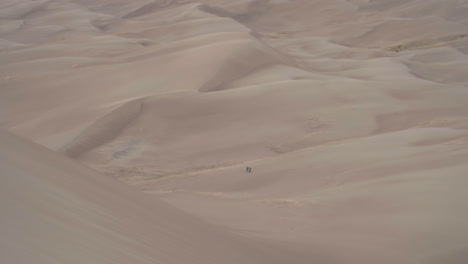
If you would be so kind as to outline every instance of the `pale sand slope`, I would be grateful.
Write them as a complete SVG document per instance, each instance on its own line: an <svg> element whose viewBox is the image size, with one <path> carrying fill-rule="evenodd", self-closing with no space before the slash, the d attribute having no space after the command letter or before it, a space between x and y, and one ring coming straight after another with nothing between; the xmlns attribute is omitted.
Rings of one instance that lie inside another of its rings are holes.
<svg viewBox="0 0 468 264"><path fill-rule="evenodd" d="M468 234L466 192L468 162L468 133L442 128L420 128L410 130L320 146L267 159L262 159L237 166L222 168L196 173L188 173L141 183L143 190L165 196L171 203L208 219L259 237L275 239L304 244L321 252L323 256L328 256L329 260L322 263L465 263L468 258ZM249 174L243 172L246 165L253 167L253 173Z"/></svg>
<svg viewBox="0 0 468 264"><path fill-rule="evenodd" d="M176 206L252 239L273 242L298 249L297 256L321 263L466 263L468 247L465 195L468 143L468 0L431 1L425 0L288 0L252 1L243 0L163 1L86 0L64 1L0 0L0 126L74 158L110 176L159 196ZM246 175L244 166L253 166L254 173Z"/></svg>
<svg viewBox="0 0 468 264"><path fill-rule="evenodd" d="M288 255L282 250L262 240L247 239L203 222L169 206L165 203L123 185L75 162L34 144L22 140L8 133L0 132L0 166L2 174L2 183L0 187L0 205L2 209L0 216L0 263L221 263L283 263L289 259L299 263L307 263L306 258L296 254Z"/></svg>

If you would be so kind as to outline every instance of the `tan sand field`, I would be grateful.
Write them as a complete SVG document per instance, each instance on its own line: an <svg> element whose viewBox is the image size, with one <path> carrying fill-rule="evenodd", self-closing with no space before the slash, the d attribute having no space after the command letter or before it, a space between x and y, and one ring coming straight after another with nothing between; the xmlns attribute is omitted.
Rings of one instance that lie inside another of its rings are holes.
<svg viewBox="0 0 468 264"><path fill-rule="evenodd" d="M112 0L0 0L0 263L185 263L450 264L468 264L468 0Z"/></svg>

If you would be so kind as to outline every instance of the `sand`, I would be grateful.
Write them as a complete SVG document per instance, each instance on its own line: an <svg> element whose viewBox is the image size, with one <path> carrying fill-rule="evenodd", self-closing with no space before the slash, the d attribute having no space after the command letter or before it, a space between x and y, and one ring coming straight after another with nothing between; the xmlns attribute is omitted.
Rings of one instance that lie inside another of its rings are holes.
<svg viewBox="0 0 468 264"><path fill-rule="evenodd" d="M468 259L468 210L465 187L468 182L468 1L386 0L267 0L133 1L113 0L0 0L0 164L2 205L0 249L1 262L16 263L350 263L465 263ZM252 167L252 173L246 173L246 166Z"/></svg>

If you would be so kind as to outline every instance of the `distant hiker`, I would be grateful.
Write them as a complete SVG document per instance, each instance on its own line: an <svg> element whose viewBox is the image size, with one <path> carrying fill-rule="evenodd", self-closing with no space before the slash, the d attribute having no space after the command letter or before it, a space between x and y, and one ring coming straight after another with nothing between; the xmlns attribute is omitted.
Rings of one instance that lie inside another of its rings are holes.
<svg viewBox="0 0 468 264"><path fill-rule="evenodd" d="M253 172L252 171L252 168L250 166L249 168L249 173Z"/></svg>
<svg viewBox="0 0 468 264"><path fill-rule="evenodd" d="M247 166L246 168L246 172L249 172L250 168L250 167Z"/></svg>

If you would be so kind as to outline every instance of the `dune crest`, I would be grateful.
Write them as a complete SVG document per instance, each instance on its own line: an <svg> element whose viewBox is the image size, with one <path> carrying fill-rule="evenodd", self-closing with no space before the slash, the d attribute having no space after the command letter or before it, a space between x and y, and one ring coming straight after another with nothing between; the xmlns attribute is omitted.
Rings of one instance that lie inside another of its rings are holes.
<svg viewBox="0 0 468 264"><path fill-rule="evenodd" d="M120 106L115 110L110 113L102 117L86 128L75 138L64 146L60 151L71 157L77 157L84 153L110 141L117 137L122 131L128 125L140 114L142 105L141 99L137 99Z"/></svg>
<svg viewBox="0 0 468 264"><path fill-rule="evenodd" d="M284 254L277 254L277 246L264 244L260 241L251 240L230 234L182 212L158 200L134 190L60 155L0 130L0 166L2 170L2 183L0 187L1 204L0 229L2 236L0 243L0 261L7 263L47 263L56 262L79 263L88 262L111 263L219 263L220 258L226 263L256 263L260 262L281 263L287 259Z"/></svg>

